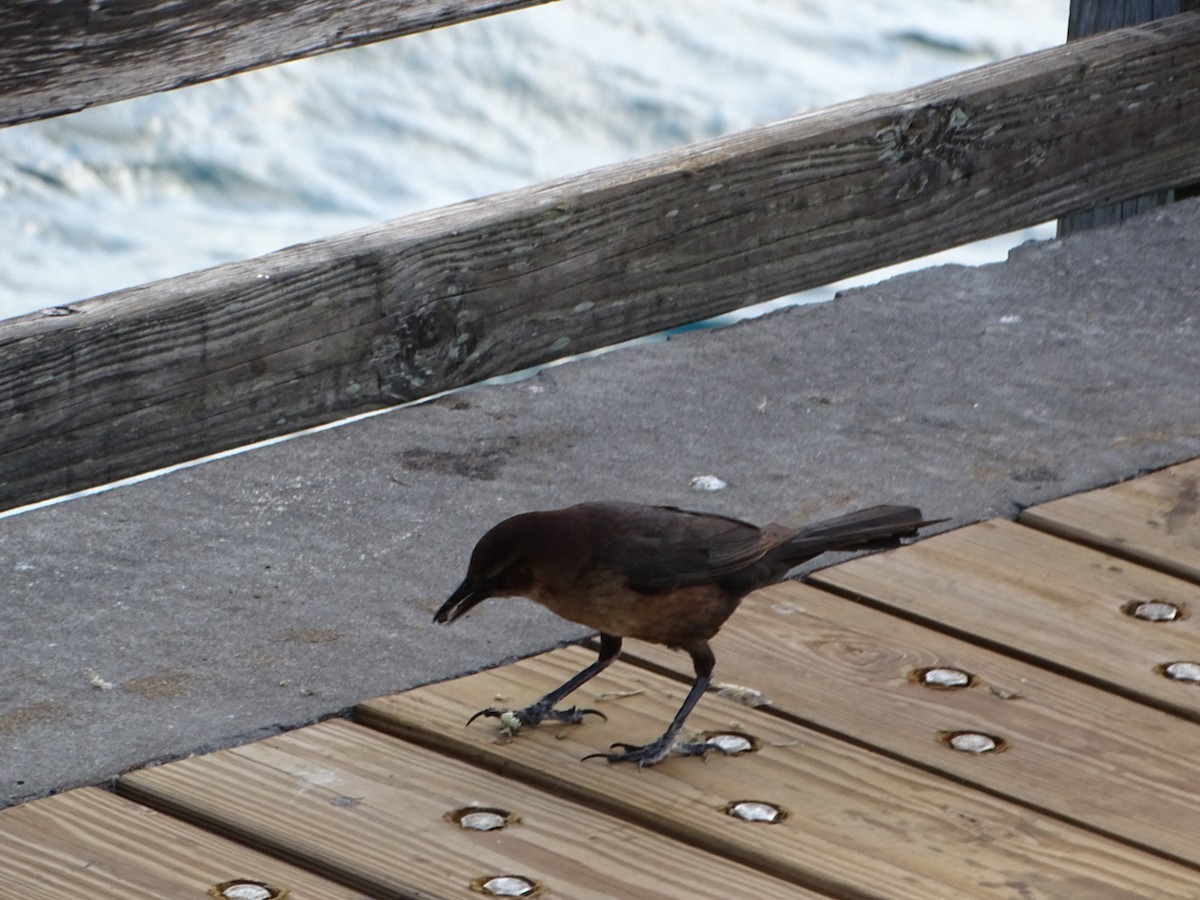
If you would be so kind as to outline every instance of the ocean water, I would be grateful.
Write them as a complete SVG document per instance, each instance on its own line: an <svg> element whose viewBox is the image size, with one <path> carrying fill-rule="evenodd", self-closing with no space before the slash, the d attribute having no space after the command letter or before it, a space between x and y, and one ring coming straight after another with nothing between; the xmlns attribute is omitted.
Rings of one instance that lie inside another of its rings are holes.
<svg viewBox="0 0 1200 900"><path fill-rule="evenodd" d="M740 130L866 94L905 87L1064 41L1069 0L693 0L563 0L554 4L239 75L219 81L0 130L0 317L11 316L270 251L307 240ZM1051 234L1046 226L939 254L938 259L974 263L1000 259L1013 244Z"/></svg>

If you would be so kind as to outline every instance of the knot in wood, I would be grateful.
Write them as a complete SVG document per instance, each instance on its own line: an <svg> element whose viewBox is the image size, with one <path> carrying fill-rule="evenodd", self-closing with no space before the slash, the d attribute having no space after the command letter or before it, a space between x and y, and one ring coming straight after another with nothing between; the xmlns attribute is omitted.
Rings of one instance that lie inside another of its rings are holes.
<svg viewBox="0 0 1200 900"><path fill-rule="evenodd" d="M478 346L481 328L479 321L461 308L461 300L440 298L395 314L392 326L386 330L386 348L375 356L381 392L389 398L400 400L414 399L440 389L452 381L448 376L463 366Z"/></svg>
<svg viewBox="0 0 1200 900"><path fill-rule="evenodd" d="M896 200L906 200L925 192L930 186L934 188L970 177L974 168L971 161L972 143L976 129L974 124L975 112L969 105L957 100L911 108L877 130L876 137L881 146L878 157L896 174Z"/></svg>

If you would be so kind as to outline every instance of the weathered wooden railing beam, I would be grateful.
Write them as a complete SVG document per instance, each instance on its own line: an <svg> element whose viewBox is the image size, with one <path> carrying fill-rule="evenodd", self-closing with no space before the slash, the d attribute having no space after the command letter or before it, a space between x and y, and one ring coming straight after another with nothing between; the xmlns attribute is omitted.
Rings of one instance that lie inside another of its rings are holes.
<svg viewBox="0 0 1200 900"><path fill-rule="evenodd" d="M704 317L1140 192L1200 178L1200 16L1186 15L1104 35L962 74L905 92L871 97L720 139L520 191L485 198L241 262L124 291L62 309L0 323L0 506L52 495L352 413L420 396Z"/></svg>
<svg viewBox="0 0 1200 900"><path fill-rule="evenodd" d="M551 0L357 0L353 3L315 2L311 0L211 0L181 3L168 0L41 0L0 3L0 126L77 111L87 107L200 82L267 65L426 30L546 2Z"/></svg>

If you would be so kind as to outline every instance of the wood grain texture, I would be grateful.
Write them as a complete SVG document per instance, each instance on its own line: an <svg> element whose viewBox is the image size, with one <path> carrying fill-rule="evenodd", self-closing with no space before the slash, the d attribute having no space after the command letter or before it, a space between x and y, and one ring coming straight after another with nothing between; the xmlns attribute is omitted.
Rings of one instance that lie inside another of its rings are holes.
<svg viewBox="0 0 1200 900"><path fill-rule="evenodd" d="M0 12L0 126L76 111L87 107L200 82L275 63L421 31L547 2L543 0L361 0L351 3L284 0L181 2L177 0L41 0L35 3L3 3Z"/></svg>
<svg viewBox="0 0 1200 900"><path fill-rule="evenodd" d="M1005 520L993 520L935 536L897 551L858 559L814 574L811 580L940 629L1029 660L1194 721L1200 720L1200 686L1168 680L1155 670L1160 664L1197 658L1200 645L1200 621L1193 613L1171 622L1142 621L1125 613L1127 604L1153 600L1176 604L1191 613L1200 610L1200 587L1129 562Z"/></svg>
<svg viewBox="0 0 1200 900"><path fill-rule="evenodd" d="M1193 829L1200 815L1200 727L1193 723L794 581L752 594L713 642L717 658L716 680L760 690L772 703L768 711L798 722L809 722L1063 819L1095 829L1189 865L1198 865ZM680 680L691 681L688 658L659 647L632 641L623 656L675 672ZM970 730L1003 738L1005 751L984 756L950 750L937 734ZM959 689L934 689L921 684L915 673L933 667L954 667L975 677L972 685Z"/></svg>
<svg viewBox="0 0 1200 900"><path fill-rule="evenodd" d="M0 811L0 896L25 900L127 900L135 898L206 898L211 886L242 878L289 890L288 900L368 900L361 893L119 797L90 787Z"/></svg>
<svg viewBox="0 0 1200 900"><path fill-rule="evenodd" d="M576 701L587 705L604 693L640 690L640 694L601 704L610 721L538 729L497 744L495 723L461 726L471 712L486 705L527 703L595 658L581 648L568 648L495 670L361 704L356 712L364 721L629 820L646 824L714 853L728 855L758 869L846 896L927 897L934 896L1051 898L1082 896L1111 898L1152 893L1188 895L1197 884L1195 872L956 783L712 695L704 697L687 724L697 730L728 730L736 724L765 743L759 752L737 757L673 758L648 771L578 758L605 749L612 740L642 741L656 737L679 703L687 686L620 662L579 692ZM737 821L721 812L727 803L747 798L780 804L792 815L779 825L754 825Z"/></svg>
<svg viewBox="0 0 1200 900"><path fill-rule="evenodd" d="M332 720L266 740L133 773L120 780L121 791L356 885L378 898L469 898L472 880L513 873L541 882L549 897L591 898L634 897L661 900L683 897L717 900L731 896L780 898L820 896L590 809L344 720ZM471 832L444 816L470 806L505 810L520 820L497 831Z"/></svg>
<svg viewBox="0 0 1200 900"><path fill-rule="evenodd" d="M1019 518L1022 523L1200 584L1200 458L1117 485L1060 499L1025 510Z"/></svg>
<svg viewBox="0 0 1200 900"><path fill-rule="evenodd" d="M963 73L910 91L872 97L742 133L509 194L503 194L0 323L0 508L62 493L373 408L378 408L669 327L1049 218L1128 193L1200 175L1200 68L1200 17L1181 16Z"/></svg>

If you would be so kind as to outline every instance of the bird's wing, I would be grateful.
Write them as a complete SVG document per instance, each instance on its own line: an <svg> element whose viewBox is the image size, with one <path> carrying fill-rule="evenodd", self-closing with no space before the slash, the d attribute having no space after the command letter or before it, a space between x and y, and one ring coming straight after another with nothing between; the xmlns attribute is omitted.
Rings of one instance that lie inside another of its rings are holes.
<svg viewBox="0 0 1200 900"><path fill-rule="evenodd" d="M767 553L792 538L796 531L777 525L769 525L762 529L734 518L667 507L652 507L653 514L643 517L637 529L624 529L620 537L599 549L596 562L624 573L631 588L639 592L654 593L690 585L710 583L755 563Z"/></svg>

